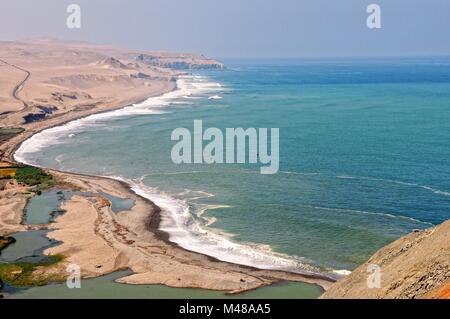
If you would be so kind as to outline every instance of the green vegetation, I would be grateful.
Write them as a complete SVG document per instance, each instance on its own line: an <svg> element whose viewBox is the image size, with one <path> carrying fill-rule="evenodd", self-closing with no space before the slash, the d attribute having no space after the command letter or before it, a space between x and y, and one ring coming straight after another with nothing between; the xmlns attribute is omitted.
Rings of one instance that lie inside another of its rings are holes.
<svg viewBox="0 0 450 319"><path fill-rule="evenodd" d="M0 128L0 143L4 142L8 140L18 134L22 133L25 130L22 128Z"/></svg>
<svg viewBox="0 0 450 319"><path fill-rule="evenodd" d="M18 126L18 128L0 128L0 134L17 134L21 133L26 130Z"/></svg>
<svg viewBox="0 0 450 319"><path fill-rule="evenodd" d="M24 129L22 128L0 128L0 134L18 134L24 131Z"/></svg>
<svg viewBox="0 0 450 319"><path fill-rule="evenodd" d="M29 186L37 186L37 191L39 194L42 189L47 189L53 187L55 183L52 177L44 172L42 169L34 167L28 166L20 167L16 170L15 178L17 182L25 184Z"/></svg>
<svg viewBox="0 0 450 319"><path fill-rule="evenodd" d="M49 274L45 272L46 271L37 273L35 271L40 267L48 267L56 264L65 258L61 255L55 255L45 261L41 262L32 263L22 262L4 263L0 263L0 282L8 283L13 286L18 287L40 286L48 284L49 281L54 281L59 279L55 277L55 274Z"/></svg>
<svg viewBox="0 0 450 319"><path fill-rule="evenodd" d="M11 237L8 237L0 236L0 254L1 256L1 251L13 243L17 242L16 241L15 238Z"/></svg>

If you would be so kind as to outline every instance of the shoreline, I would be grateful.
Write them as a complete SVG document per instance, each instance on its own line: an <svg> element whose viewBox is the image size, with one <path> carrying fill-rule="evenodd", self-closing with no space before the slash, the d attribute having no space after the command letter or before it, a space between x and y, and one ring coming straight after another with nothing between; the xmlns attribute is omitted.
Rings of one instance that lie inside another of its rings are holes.
<svg viewBox="0 0 450 319"><path fill-rule="evenodd" d="M74 111L62 114L58 115L49 119L48 120L55 120L57 122L47 126L44 125L38 129L33 131L28 131L26 130L10 140L0 145L0 148L6 144L10 143L13 139L21 137L18 142L13 143L12 147L7 147L6 154L4 152L3 156L13 163L17 162L14 157L14 155L16 152L24 142L33 136L45 130L64 125L77 120L83 119L92 115L100 114L122 109L130 106L144 102L148 99L153 97L157 97L162 95L177 90L176 81L171 81L171 87L162 90L144 98L145 97L139 97L133 100L128 103L117 106L107 107L104 109L99 110L94 108L95 109L88 110L77 116L68 119L64 119L59 122L54 119L68 117L71 112L71 115ZM31 124L38 123L38 124L45 123L47 120L44 120L31 123ZM28 136L20 136L23 134L33 132Z"/></svg>
<svg viewBox="0 0 450 319"><path fill-rule="evenodd" d="M147 231L153 234L155 239L174 250L180 250L188 254L196 255L194 259L200 258L204 260L206 264L212 263L221 268L232 268L230 269L222 269L222 272L228 272L237 268L239 273L247 272L254 273L253 276L258 276L259 283L253 283L249 286L245 287L236 287L236 283L232 284L226 284L216 288L211 283L207 284L198 284L193 283L187 284L175 285L162 282L165 285L177 287L196 287L217 290L224 290L238 292L247 291L279 281L287 280L290 281L299 281L307 283L315 284L326 290L335 279L324 275L304 273L306 274L291 273L286 271L274 270L265 270L254 267L225 262L205 254L190 251L169 240L169 234L159 229L159 225L161 220L160 209L157 205L150 200L139 195L133 191L128 183L107 177L64 172L52 169L43 168L53 176L57 175L60 178L69 178L77 180L96 180L109 185L121 185L120 193L128 198L135 197L146 202L151 209L151 213L145 225ZM14 155L23 143L34 135L48 129L59 126L96 114L122 109L136 103L147 100L148 98L160 96L177 89L176 84L170 88L151 95L144 99L140 98L136 98L134 103L101 109L91 109L78 116L70 116L71 114L63 114L54 119L49 123L45 120L37 123L38 129L26 131L7 142L9 146L6 151L6 157L12 162L17 163ZM141 284L147 283L145 278L128 283ZM97 275L104 275L112 271L107 271ZM209 265L202 265L204 270ZM50 229L50 234L55 229ZM178 255L176 251L174 255Z"/></svg>

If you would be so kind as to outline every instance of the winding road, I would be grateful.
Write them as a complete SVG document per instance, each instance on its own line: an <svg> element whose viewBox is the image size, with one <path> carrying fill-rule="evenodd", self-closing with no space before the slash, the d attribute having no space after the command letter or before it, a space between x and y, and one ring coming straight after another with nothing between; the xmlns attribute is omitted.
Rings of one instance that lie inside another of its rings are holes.
<svg viewBox="0 0 450 319"><path fill-rule="evenodd" d="M29 71L8 62L0 58L0 62L2 62L18 70L26 73L26 77L15 86L11 94L13 98L19 101L23 104L23 109L27 108L28 104L22 99L18 96L18 94L23 88L27 80L31 77L31 73ZM0 115L3 114L2 112Z"/></svg>

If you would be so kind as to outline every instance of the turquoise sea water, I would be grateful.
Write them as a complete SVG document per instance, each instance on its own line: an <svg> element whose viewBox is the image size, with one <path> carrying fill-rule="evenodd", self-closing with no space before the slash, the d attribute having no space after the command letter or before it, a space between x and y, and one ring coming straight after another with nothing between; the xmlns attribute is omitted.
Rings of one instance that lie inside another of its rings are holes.
<svg viewBox="0 0 450 319"><path fill-rule="evenodd" d="M450 132L450 58L409 58L373 60L227 61L228 70L197 73L179 80L180 90L124 110L92 117L38 135L24 144L16 157L28 163L76 172L119 177L130 182L134 190L152 199L163 208L163 226L171 235L171 239L190 249L213 255L222 259L265 267L309 269L309 264L319 271L354 269L382 246L414 229L426 228L450 218L450 169L448 164ZM172 130L181 127L192 129L194 119L202 119L204 127L280 128L280 171L274 175L260 175L258 165L229 164L203 165L174 165L169 154L174 143L170 138Z"/></svg>

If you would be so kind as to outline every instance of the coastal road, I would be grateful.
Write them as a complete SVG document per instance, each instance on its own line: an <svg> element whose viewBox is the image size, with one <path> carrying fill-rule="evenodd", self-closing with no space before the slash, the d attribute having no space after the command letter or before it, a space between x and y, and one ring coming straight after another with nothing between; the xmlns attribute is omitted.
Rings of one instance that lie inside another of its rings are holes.
<svg viewBox="0 0 450 319"><path fill-rule="evenodd" d="M31 73L29 71L22 68L13 64L9 63L6 61L0 58L0 62L2 62L26 74L25 78L21 81L14 87L12 92L11 94L13 98L19 101L23 104L23 109L27 108L28 104L18 96L19 93L23 88L27 80L31 77ZM4 113L0 113L0 115L2 114Z"/></svg>

